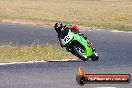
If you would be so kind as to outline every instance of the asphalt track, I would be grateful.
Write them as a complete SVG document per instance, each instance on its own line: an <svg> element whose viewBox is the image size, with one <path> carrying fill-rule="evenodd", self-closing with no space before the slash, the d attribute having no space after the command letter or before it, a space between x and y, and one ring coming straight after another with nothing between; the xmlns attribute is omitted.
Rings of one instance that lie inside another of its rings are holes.
<svg viewBox="0 0 132 88"><path fill-rule="evenodd" d="M100 60L95 62L89 60L86 62L79 61L61 62L51 62L31 63L22 64L6 65L0 65L0 88L79 88L81 87L76 82L76 79L75 79L77 71L78 66L82 66L86 71L87 73L92 74L92 73L96 74L100 73L100 74L104 73L109 74L124 74L128 74L132 75L132 33L130 32L122 32L112 31L97 30L93 31L81 31L88 35L90 39L94 44L95 45L99 55L100 55ZM52 27L48 26L38 25L37 26L33 25L25 25L6 23L0 23L0 44L5 44L11 43L15 45L29 45L33 43L35 41L37 41L41 43L48 43L46 42L53 43L57 43L56 33L55 32ZM132 88L132 83L128 84L86 84L80 88Z"/></svg>

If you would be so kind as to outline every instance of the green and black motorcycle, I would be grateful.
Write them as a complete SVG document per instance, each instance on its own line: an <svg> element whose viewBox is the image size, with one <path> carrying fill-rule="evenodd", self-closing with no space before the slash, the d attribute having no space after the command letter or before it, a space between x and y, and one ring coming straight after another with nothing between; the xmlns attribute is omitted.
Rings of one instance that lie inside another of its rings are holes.
<svg viewBox="0 0 132 88"><path fill-rule="evenodd" d="M97 61L99 58L99 57L96 51L92 49L88 43L87 42L82 35L80 35L77 33L72 32L70 29L65 29L60 35L60 44L67 49L67 51L71 52L72 54L76 56L80 59L84 61L87 61L90 57L93 61Z"/></svg>

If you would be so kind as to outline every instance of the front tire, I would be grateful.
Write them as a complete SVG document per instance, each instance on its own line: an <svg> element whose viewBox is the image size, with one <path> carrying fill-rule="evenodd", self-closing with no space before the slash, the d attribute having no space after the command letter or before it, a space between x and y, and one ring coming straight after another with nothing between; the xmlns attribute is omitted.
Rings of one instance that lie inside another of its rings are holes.
<svg viewBox="0 0 132 88"><path fill-rule="evenodd" d="M84 52L84 49L79 45L74 44L73 46L73 50L74 54L75 55L80 59L83 61L87 61L88 60L87 57Z"/></svg>
<svg viewBox="0 0 132 88"><path fill-rule="evenodd" d="M94 51L92 56L90 58L93 60L91 61L96 61L100 58L99 57L96 51Z"/></svg>

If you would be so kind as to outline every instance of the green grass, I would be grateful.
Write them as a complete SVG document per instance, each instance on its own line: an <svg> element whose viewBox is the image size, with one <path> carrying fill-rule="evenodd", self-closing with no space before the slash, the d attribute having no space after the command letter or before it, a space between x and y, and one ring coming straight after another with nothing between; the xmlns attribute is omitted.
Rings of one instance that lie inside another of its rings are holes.
<svg viewBox="0 0 132 88"><path fill-rule="evenodd" d="M4 63L17 62L35 61L48 60L53 60L68 59L75 59L75 56L74 56L70 53L66 51L67 50L61 48L61 47L56 44L52 45L54 44L38 44L34 43L30 46L18 46L14 47L11 45L10 44L6 45L1 45L0 48L0 63Z"/></svg>
<svg viewBox="0 0 132 88"><path fill-rule="evenodd" d="M51 23L50 22L62 21L68 24L77 24L82 26L91 27L101 28L112 29L124 30L127 31L132 30L132 0L0 0L0 20L15 20L24 21L47 22Z"/></svg>

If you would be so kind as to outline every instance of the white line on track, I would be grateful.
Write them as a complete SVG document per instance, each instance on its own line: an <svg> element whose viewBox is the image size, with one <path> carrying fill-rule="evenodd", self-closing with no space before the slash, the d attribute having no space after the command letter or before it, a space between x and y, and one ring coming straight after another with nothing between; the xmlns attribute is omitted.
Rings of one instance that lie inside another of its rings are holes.
<svg viewBox="0 0 132 88"><path fill-rule="evenodd" d="M85 29L81 29L80 31L101 31L105 29L87 29L89 30Z"/></svg>
<svg viewBox="0 0 132 88"><path fill-rule="evenodd" d="M17 62L5 63L0 63L0 65L11 65L16 64L20 64L33 63L37 63L44 62L48 62L46 61L29 61L27 62Z"/></svg>
<svg viewBox="0 0 132 88"><path fill-rule="evenodd" d="M124 31L123 31L113 30L110 32L126 32Z"/></svg>
<svg viewBox="0 0 132 88"><path fill-rule="evenodd" d="M107 32L119 33L132 33L132 31L123 31L115 30L111 30L113 31L109 31ZM105 29L100 29L90 30L92 29L88 30L82 30L84 29L80 30L81 31L103 31Z"/></svg>
<svg viewBox="0 0 132 88"><path fill-rule="evenodd" d="M115 87L94 87L97 88L117 88Z"/></svg>
<svg viewBox="0 0 132 88"><path fill-rule="evenodd" d="M118 33L132 33L132 31L123 31L113 30L109 32Z"/></svg>
<svg viewBox="0 0 132 88"><path fill-rule="evenodd" d="M76 61L80 59L64 59L62 60L48 60L48 62L59 62L72 61Z"/></svg>
<svg viewBox="0 0 132 88"><path fill-rule="evenodd" d="M128 33L132 33L132 31L130 32L126 32Z"/></svg>
<svg viewBox="0 0 132 88"><path fill-rule="evenodd" d="M34 61L22 62L17 62L5 63L0 63L0 65L8 65L19 64L23 64L34 63L38 63L51 62L60 62L73 61L81 61L77 59L64 59L62 60L46 60L38 61Z"/></svg>
<svg viewBox="0 0 132 88"><path fill-rule="evenodd" d="M91 30L87 30L83 29L85 30L81 29L80 31L96 31L94 30L89 29Z"/></svg>

